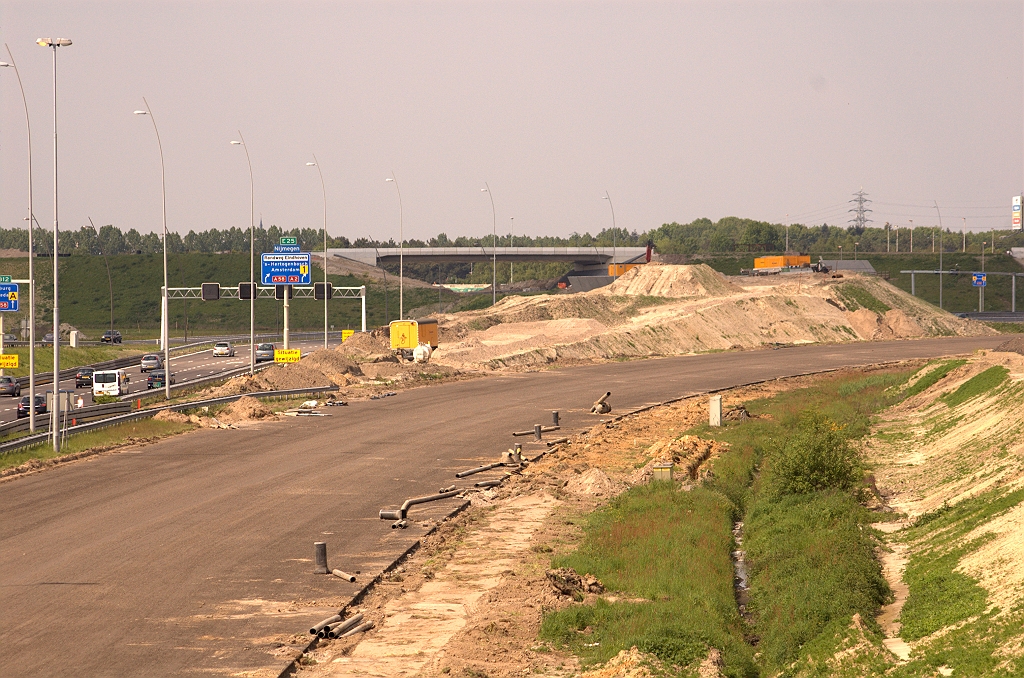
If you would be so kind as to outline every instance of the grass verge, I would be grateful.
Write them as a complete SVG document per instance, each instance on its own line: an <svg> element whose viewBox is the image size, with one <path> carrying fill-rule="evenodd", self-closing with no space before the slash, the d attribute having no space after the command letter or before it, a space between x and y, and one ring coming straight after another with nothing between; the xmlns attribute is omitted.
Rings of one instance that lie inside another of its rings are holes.
<svg viewBox="0 0 1024 678"><path fill-rule="evenodd" d="M15 467L32 460L44 461L61 456L72 455L91 450L103 450L125 445L149 442L194 429L196 425L145 419L70 436L63 444L60 455L55 455L51 444L43 443L0 456L0 470Z"/></svg>
<svg viewBox="0 0 1024 678"><path fill-rule="evenodd" d="M568 567L597 576L610 589L644 602L598 602L594 605L579 605L545 616L540 637L567 646L588 664L601 663L634 645L670 666L692 667L705 658L709 647L721 648L729 675L756 676L751 649L743 640L744 627L735 603L732 584L731 533L734 507L722 494L699 488L687 493L677 491L674 484L660 482L631 489L589 517L584 544L573 554L556 560L555 566Z"/></svg>
<svg viewBox="0 0 1024 678"><path fill-rule="evenodd" d="M998 365L989 368L973 377L964 383L956 390L941 396L940 400L952 408L965 402L970 399L983 394L1000 385L1008 377L1009 369Z"/></svg>

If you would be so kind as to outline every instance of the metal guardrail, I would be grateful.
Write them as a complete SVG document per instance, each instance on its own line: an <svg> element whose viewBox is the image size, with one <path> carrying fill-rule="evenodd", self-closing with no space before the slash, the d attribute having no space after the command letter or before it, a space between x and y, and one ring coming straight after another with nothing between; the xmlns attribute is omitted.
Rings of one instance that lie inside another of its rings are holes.
<svg viewBox="0 0 1024 678"><path fill-rule="evenodd" d="M227 396L199 401L195 401L156 408L138 410L125 414L109 417L63 429L65 436L81 433L152 417L166 410L179 411L234 402L244 396L259 398L279 398L291 396L332 392L338 391L338 386L312 387L311 388L256 392ZM49 433L40 433L0 444L0 455L45 442L49 439Z"/></svg>

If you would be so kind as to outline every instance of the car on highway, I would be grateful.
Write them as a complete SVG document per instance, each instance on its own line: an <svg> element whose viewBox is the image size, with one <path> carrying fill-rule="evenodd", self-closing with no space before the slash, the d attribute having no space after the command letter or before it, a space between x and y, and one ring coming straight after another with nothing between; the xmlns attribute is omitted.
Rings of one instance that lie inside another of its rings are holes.
<svg viewBox="0 0 1024 678"><path fill-rule="evenodd" d="M158 369L151 372L147 379L147 389L158 388L162 388L165 386L166 370L162 369ZM170 373L170 385L174 385L175 383L174 373Z"/></svg>
<svg viewBox="0 0 1024 678"><path fill-rule="evenodd" d="M255 354L255 362L274 361L275 346L271 343L258 344Z"/></svg>
<svg viewBox="0 0 1024 678"><path fill-rule="evenodd" d="M17 337L11 333L5 333L3 336L3 340L5 344L7 344L18 341Z"/></svg>
<svg viewBox="0 0 1024 678"><path fill-rule="evenodd" d="M6 395L14 397L20 396L21 390L20 383L14 378L10 376L2 376L0 379L0 395Z"/></svg>
<svg viewBox="0 0 1024 678"><path fill-rule="evenodd" d="M144 373L149 371L163 368L162 358L157 354L146 354L141 358L140 371Z"/></svg>
<svg viewBox="0 0 1024 678"><path fill-rule="evenodd" d="M91 388L93 384L93 378L94 368L88 367L82 367L77 370L75 380L76 384L76 388L90 387Z"/></svg>
<svg viewBox="0 0 1024 678"><path fill-rule="evenodd" d="M93 396L121 396L128 392L129 377L127 373L124 369L118 369L114 370L98 370L93 373Z"/></svg>
<svg viewBox="0 0 1024 678"><path fill-rule="evenodd" d="M17 418L29 417L29 396L23 396L19 404L17 414ZM35 410L36 414L47 414L46 398L42 395L35 395Z"/></svg>
<svg viewBox="0 0 1024 678"><path fill-rule="evenodd" d="M54 339L53 333L45 333L42 340L42 345L47 346L52 346Z"/></svg>
<svg viewBox="0 0 1024 678"><path fill-rule="evenodd" d="M235 350L230 342L217 342L213 349L213 357L235 357Z"/></svg>
<svg viewBox="0 0 1024 678"><path fill-rule="evenodd" d="M101 343L122 343L122 336L120 332L116 330L106 330L100 339Z"/></svg>

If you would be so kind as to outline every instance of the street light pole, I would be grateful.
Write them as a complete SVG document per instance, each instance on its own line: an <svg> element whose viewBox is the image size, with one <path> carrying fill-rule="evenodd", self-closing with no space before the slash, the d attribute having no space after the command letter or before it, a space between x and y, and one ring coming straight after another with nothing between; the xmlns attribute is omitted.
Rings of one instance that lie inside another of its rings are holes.
<svg viewBox="0 0 1024 678"><path fill-rule="evenodd" d="M324 314L324 349L328 350L328 314L327 281L328 283L327 270L328 257L327 248L327 206L325 184L320 166L314 154L314 162L307 162L306 165L316 167L320 177L322 187L324 211Z"/></svg>
<svg viewBox="0 0 1024 678"><path fill-rule="evenodd" d="M58 156L57 131L57 47L71 46L72 40L64 38L38 38L37 45L52 48L53 118L53 154L54 164L53 168L54 188L53 255L53 297L54 301L53 312L53 389L54 395L51 415L52 421L51 429L54 453L60 453L60 364L59 360L60 352L59 293L59 230L58 207ZM34 401L30 403L30 408L34 409L35 405Z"/></svg>
<svg viewBox="0 0 1024 678"><path fill-rule="evenodd" d="M26 97L21 78L11 51L5 42L5 47L19 84L25 113L26 123L28 158L28 214L27 218L28 226L28 267L29 289L29 385L29 423L31 433L36 431L35 392L36 388L35 373L35 300L33 225L34 221L33 204L32 160L30 120Z"/></svg>
<svg viewBox="0 0 1024 678"><path fill-rule="evenodd" d="M943 260L943 231L941 219L941 213L937 204L937 201L932 200L938 215L940 225L939 232L939 305L940 311L943 307Z"/></svg>
<svg viewBox="0 0 1024 678"><path fill-rule="evenodd" d="M231 145L241 145L245 151L250 177L250 231L251 237L250 260L250 370L250 376L254 375L255 363L255 317L254 304L257 291L254 277L254 188L252 168L247 146L242 135L239 130L239 141L231 141Z"/></svg>
<svg viewBox="0 0 1024 678"><path fill-rule="evenodd" d="M170 400L171 367L169 360L169 320L168 297L168 270L167 247L166 195L165 166L161 140L155 119L147 100L143 97L146 109L133 111L137 115L146 115L151 119L157 140L161 166L162 225L163 237L163 288L161 310L162 314L161 341L164 351L164 381L165 399Z"/></svg>
<svg viewBox="0 0 1024 678"><path fill-rule="evenodd" d="M399 184L392 170L391 175L393 176L386 178L386 182L394 182L398 194L400 210L400 305L400 309L399 320L404 319L404 218L402 201Z"/></svg>
<svg viewBox="0 0 1024 678"><path fill-rule="evenodd" d="M487 193L492 207L492 307L496 302L496 215L493 198L493 195L490 190L487 182L485 182L485 188L480 190Z"/></svg>
<svg viewBox="0 0 1024 678"><path fill-rule="evenodd" d="M611 198L606 190L604 198L603 199L607 200L610 207L613 224L613 258L612 263L614 272L612 277L615 279L618 268L616 258L617 260L616 249L616 230L614 210Z"/></svg>
<svg viewBox="0 0 1024 678"><path fill-rule="evenodd" d="M509 246L511 250L513 246L514 230L514 217L510 217L510 237ZM514 262L510 260L510 287L514 282Z"/></svg>

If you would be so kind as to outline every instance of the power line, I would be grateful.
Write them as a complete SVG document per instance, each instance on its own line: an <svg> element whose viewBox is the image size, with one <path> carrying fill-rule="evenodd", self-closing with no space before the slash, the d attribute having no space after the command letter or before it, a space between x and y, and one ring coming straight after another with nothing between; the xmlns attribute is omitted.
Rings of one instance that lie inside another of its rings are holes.
<svg viewBox="0 0 1024 678"><path fill-rule="evenodd" d="M872 201L868 198L862 187L858 192L854 193L854 198L848 202L856 206L847 211L853 213L854 217L848 221L859 231L864 229L869 222L873 221L866 217L873 211L868 206Z"/></svg>

